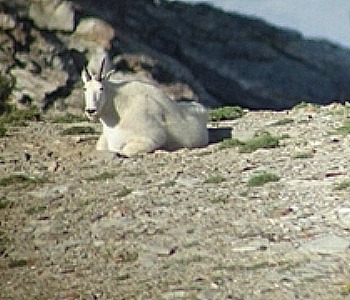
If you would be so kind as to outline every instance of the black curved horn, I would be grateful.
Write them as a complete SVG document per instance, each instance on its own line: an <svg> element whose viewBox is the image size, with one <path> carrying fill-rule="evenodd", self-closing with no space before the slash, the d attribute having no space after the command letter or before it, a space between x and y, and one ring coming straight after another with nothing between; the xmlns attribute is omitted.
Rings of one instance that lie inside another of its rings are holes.
<svg viewBox="0 0 350 300"><path fill-rule="evenodd" d="M86 75L87 82L88 80L89 82L92 78L92 77L86 66L85 64L83 68Z"/></svg>
<svg viewBox="0 0 350 300"><path fill-rule="evenodd" d="M97 77L97 80L100 81L102 80L102 76L105 64L106 59L104 57L103 60L102 60L100 69L99 73Z"/></svg>

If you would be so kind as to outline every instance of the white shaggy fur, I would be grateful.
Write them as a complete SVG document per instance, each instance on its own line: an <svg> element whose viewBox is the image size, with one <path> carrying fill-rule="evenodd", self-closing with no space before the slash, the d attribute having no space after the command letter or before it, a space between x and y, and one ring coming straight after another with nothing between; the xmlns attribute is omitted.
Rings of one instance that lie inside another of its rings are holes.
<svg viewBox="0 0 350 300"><path fill-rule="evenodd" d="M170 99L158 88L148 83L137 81L110 81L102 76L103 65L102 63L100 74L95 76L85 69L82 74L85 93L85 112L89 119L99 118L103 126L103 132L97 143L96 150L106 150L130 157L140 153L151 152L157 149L174 150L184 147L190 148L207 146L208 142L207 119L207 111L202 105L192 102L177 102Z"/></svg>

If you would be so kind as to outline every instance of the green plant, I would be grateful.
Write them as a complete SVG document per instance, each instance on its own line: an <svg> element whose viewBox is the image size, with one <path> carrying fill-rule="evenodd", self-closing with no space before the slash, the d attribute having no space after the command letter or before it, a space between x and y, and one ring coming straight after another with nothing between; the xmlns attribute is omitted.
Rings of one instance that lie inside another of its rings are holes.
<svg viewBox="0 0 350 300"><path fill-rule="evenodd" d="M279 120L271 124L270 126L282 126L293 123L294 121L293 119L289 118L285 118L280 120Z"/></svg>
<svg viewBox="0 0 350 300"><path fill-rule="evenodd" d="M345 190L349 188L350 188L350 180L346 180L336 185L337 186L333 189L340 191L341 190Z"/></svg>
<svg viewBox="0 0 350 300"><path fill-rule="evenodd" d="M12 202L6 199L0 199L0 209L4 209L8 207L11 203Z"/></svg>
<svg viewBox="0 0 350 300"><path fill-rule="evenodd" d="M219 148L220 150L223 149L236 147L244 145L245 144L237 139L225 139L219 144Z"/></svg>
<svg viewBox="0 0 350 300"><path fill-rule="evenodd" d="M94 128L89 126L74 126L69 128L68 128L62 131L61 134L61 135L65 136L66 135L73 135L90 134L95 134L96 132Z"/></svg>
<svg viewBox="0 0 350 300"><path fill-rule="evenodd" d="M15 259L10 261L8 267L11 268L23 267L27 265L28 264L27 260L23 259Z"/></svg>
<svg viewBox="0 0 350 300"><path fill-rule="evenodd" d="M221 107L213 110L209 113L209 117L211 121L215 122L225 120L231 120L236 119L242 117L245 113L243 109L241 107L237 106L224 106L226 107Z"/></svg>
<svg viewBox="0 0 350 300"><path fill-rule="evenodd" d="M86 119L84 116L71 114L72 113L67 113L67 114L59 116L55 116L52 120L52 123L76 123L85 121Z"/></svg>
<svg viewBox="0 0 350 300"><path fill-rule="evenodd" d="M4 104L4 109L3 113L0 117L0 125L1 123L3 127L4 125L5 124L15 125L18 126L25 126L27 125L26 121L39 121L40 119L40 112L38 108L34 107L34 106L27 109L18 109L14 106L6 104L5 106Z"/></svg>
<svg viewBox="0 0 350 300"><path fill-rule="evenodd" d="M253 187L257 187L262 186L267 183L272 182L276 182L280 180L280 179L277 175L270 173L266 172L262 172L262 173L255 175L249 179L248 184L248 186Z"/></svg>
<svg viewBox="0 0 350 300"><path fill-rule="evenodd" d="M131 193L132 193L133 190L129 188L125 187L123 187L115 196L118 198L122 198L126 196Z"/></svg>
<svg viewBox="0 0 350 300"><path fill-rule="evenodd" d="M280 138L273 136L268 132L263 131L255 134L253 138L245 142L244 142L242 146L240 146L240 152L244 153L248 153L253 152L258 149L263 148L267 149L268 148L274 148L279 147L279 142Z"/></svg>
<svg viewBox="0 0 350 300"><path fill-rule="evenodd" d="M346 135L350 133L350 119L347 119L343 124L343 125L335 129L335 133L338 134L342 135Z"/></svg>
<svg viewBox="0 0 350 300"><path fill-rule="evenodd" d="M46 210L47 208L44 206L33 206L31 207L25 211L28 215L32 215L40 213Z"/></svg>
<svg viewBox="0 0 350 300"><path fill-rule="evenodd" d="M102 172L102 173L86 178L86 180L91 181L97 181L111 179L115 178L117 175L117 173L111 172Z"/></svg>
<svg viewBox="0 0 350 300"><path fill-rule="evenodd" d="M13 174L6 177L0 179L0 186L6 187L7 186L19 184L27 186L33 184L43 183L47 181L46 180L28 176L29 175L19 174Z"/></svg>
<svg viewBox="0 0 350 300"><path fill-rule="evenodd" d="M313 156L312 152L298 152L300 153L296 153L293 157L295 159L305 159L312 158Z"/></svg>
<svg viewBox="0 0 350 300"><path fill-rule="evenodd" d="M5 137L7 132L7 129L3 123L0 123L0 138L3 137Z"/></svg>
<svg viewBox="0 0 350 300"><path fill-rule="evenodd" d="M221 183L225 181L225 178L220 175L214 175L210 177L205 180L204 183L211 184L217 184Z"/></svg>
<svg viewBox="0 0 350 300"><path fill-rule="evenodd" d="M346 296L350 295L350 282L347 282L344 286L342 290L342 295Z"/></svg>

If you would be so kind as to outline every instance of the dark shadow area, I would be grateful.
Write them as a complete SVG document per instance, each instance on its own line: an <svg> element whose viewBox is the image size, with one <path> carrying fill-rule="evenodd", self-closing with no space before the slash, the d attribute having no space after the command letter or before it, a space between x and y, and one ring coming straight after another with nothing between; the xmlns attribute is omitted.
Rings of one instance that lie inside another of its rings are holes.
<svg viewBox="0 0 350 300"><path fill-rule="evenodd" d="M232 137L232 127L220 127L216 128L210 128L208 129L209 137L209 144L218 143L226 139L231 139Z"/></svg>

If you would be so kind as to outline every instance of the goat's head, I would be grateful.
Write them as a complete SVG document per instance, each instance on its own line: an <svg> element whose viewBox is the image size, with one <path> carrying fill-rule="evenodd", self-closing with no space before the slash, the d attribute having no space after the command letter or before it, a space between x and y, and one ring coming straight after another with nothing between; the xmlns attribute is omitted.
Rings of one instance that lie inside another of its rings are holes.
<svg viewBox="0 0 350 300"><path fill-rule="evenodd" d="M103 72L105 63L105 60L103 60L100 69L99 74L95 75L89 72L85 66L82 73L82 79L84 84L85 106L85 113L90 120L94 120L99 117L103 107L106 102L105 88Z"/></svg>

